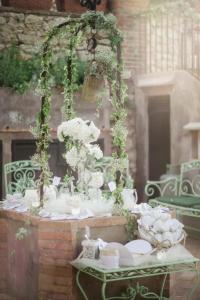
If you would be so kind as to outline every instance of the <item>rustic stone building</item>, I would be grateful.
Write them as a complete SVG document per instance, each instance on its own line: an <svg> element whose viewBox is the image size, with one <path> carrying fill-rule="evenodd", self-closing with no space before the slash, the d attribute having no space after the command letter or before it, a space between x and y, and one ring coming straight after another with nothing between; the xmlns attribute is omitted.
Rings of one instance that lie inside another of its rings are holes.
<svg viewBox="0 0 200 300"><path fill-rule="evenodd" d="M130 162L130 168L141 196L146 179L158 179L165 172L167 163L173 166L179 165L182 161L190 159L195 152L191 145L192 134L182 129L187 123L199 121L200 106L199 99L200 89L199 80L200 60L199 55L200 27L196 17L197 7L189 15L185 14L186 9L178 7L177 9L168 7L164 10L158 10L153 13L144 13L149 10L150 0L129 0L125 1L113 0L109 2L109 10L115 14L118 20L118 24L124 35L123 54L125 70L124 76L129 88L128 117L127 121L129 132L127 146ZM13 159L22 159L22 147L25 151L24 158L32 154L34 146L32 136L29 132L29 127L34 124L35 115L39 109L40 104L38 96L33 91L21 96L15 94L8 89L0 89L1 112L0 117L0 139L3 143L3 162L5 163ZM18 44L24 57L27 58L38 50L46 30L64 20L68 13L55 12L55 8L50 12L26 11L0 7L0 49L7 47L15 40ZM109 119L109 111L108 106L104 106L99 120L95 120L102 129L102 143L104 139L105 155L111 154ZM55 91L53 114L51 126L55 130L61 118L60 109L62 96L59 91ZM86 117L94 118L95 106L80 100L77 105L81 114ZM53 159L51 163L55 173L60 174L62 159L56 163ZM62 151L56 141L52 147L52 153ZM196 140L193 145L197 144Z"/></svg>

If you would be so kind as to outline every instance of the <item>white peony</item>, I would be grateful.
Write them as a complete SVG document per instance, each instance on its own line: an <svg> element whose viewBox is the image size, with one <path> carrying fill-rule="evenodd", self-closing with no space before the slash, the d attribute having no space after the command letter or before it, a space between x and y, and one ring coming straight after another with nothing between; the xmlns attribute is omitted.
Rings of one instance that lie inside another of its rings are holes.
<svg viewBox="0 0 200 300"><path fill-rule="evenodd" d="M87 147L90 155L94 156L97 160L101 159L103 157L103 153L98 145L92 145L88 144Z"/></svg>
<svg viewBox="0 0 200 300"><path fill-rule="evenodd" d="M64 141L64 138L63 131L67 123L68 122L63 122L58 126L57 131L57 136L59 141L62 142Z"/></svg>
<svg viewBox="0 0 200 300"><path fill-rule="evenodd" d="M67 152L65 156L65 157L67 164L69 164L72 168L77 167L77 166L81 161L81 163L85 162L87 158L87 154L86 149L85 147L81 147L81 148L79 151L74 145L71 150L67 151Z"/></svg>
<svg viewBox="0 0 200 300"><path fill-rule="evenodd" d="M90 134L89 135L88 140L87 142L89 143L94 142L98 140L100 134L100 130L95 126L93 122L90 122L89 129Z"/></svg>
<svg viewBox="0 0 200 300"><path fill-rule="evenodd" d="M87 169L84 173L84 180L86 184L90 187L99 189L99 188L103 186L104 182L104 180L103 173L101 172L91 172L88 170Z"/></svg>
<svg viewBox="0 0 200 300"><path fill-rule="evenodd" d="M72 149L68 151L67 152L65 156L65 157L67 164L73 168L76 167L79 161L79 158L78 153L76 147L72 147Z"/></svg>
<svg viewBox="0 0 200 300"><path fill-rule="evenodd" d="M76 140L82 141L84 143L88 143L95 142L98 138L100 134L100 130L95 126L93 122L85 121L80 118L74 118L74 119L64 122L63 122L59 125L57 130L57 134L59 141L63 142L64 141L64 137L70 137Z"/></svg>

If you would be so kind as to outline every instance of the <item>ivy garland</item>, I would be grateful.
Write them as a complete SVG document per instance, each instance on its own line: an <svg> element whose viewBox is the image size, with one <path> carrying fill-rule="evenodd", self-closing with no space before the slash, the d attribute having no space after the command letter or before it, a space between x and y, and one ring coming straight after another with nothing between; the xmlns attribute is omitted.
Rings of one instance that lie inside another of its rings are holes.
<svg viewBox="0 0 200 300"><path fill-rule="evenodd" d="M37 139L37 151L34 160L41 166L40 183L40 196L41 206L43 206L43 189L44 185L48 185L50 181L51 175L48 164L49 157L48 153L48 149L50 138L50 130L49 125L51 101L50 67L52 63L53 50L51 44L55 37L67 35L69 42L66 52L66 64L63 70L66 75L64 81L64 95L63 116L66 121L75 117L73 96L76 89L77 63L77 48L85 42L94 28L97 33L102 32L106 33L106 37L109 41L110 53L110 63L106 63L107 56L100 56L98 61L98 55L96 55L95 62L96 66L90 62L87 73L97 76L102 75L107 77L110 90L110 97L113 108L112 118L113 124L113 144L115 148L113 155L118 166L116 169L115 177L117 184L117 188L114 192L117 205L121 206L123 203L121 194L124 184L122 173L123 172L124 160L128 158L125 149L126 137L127 131L124 124L126 116L125 106L126 96L126 88L121 78L122 66L121 52L120 48L122 40L122 36L116 25L116 18L111 14L105 15L100 12L87 12L79 18L68 18L67 21L54 27L48 34L46 40L43 45L42 52L42 71L40 76L39 87L41 98L41 110L38 116L35 130L35 135ZM66 140L65 142L66 150L69 150L72 146L72 141ZM101 59L104 57L104 61Z"/></svg>

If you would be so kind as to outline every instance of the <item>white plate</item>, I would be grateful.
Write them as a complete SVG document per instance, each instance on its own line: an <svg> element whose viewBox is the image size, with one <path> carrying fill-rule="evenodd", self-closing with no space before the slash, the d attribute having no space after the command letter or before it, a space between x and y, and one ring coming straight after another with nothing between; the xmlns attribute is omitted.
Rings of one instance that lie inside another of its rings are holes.
<svg viewBox="0 0 200 300"><path fill-rule="evenodd" d="M147 241L140 239L136 240L134 240L126 244L125 246L129 251L130 253L135 254L146 254L151 253L153 249L150 243Z"/></svg>

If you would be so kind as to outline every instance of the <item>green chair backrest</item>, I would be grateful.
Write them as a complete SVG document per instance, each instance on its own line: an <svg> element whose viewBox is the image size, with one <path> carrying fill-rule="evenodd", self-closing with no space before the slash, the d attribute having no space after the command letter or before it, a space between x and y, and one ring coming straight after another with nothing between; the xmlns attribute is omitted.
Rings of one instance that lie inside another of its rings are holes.
<svg viewBox="0 0 200 300"><path fill-rule="evenodd" d="M21 161L17 161L5 164L4 166L4 170L5 190L6 194L21 193L23 194L26 188L35 188L37 184L37 175L39 172L40 168L39 166L34 164L31 160L25 160Z"/></svg>
<svg viewBox="0 0 200 300"><path fill-rule="evenodd" d="M100 161L96 162L95 167L95 171L99 171L103 173L104 175L104 176L105 183L109 183L108 182L113 180L112 175L113 177L113 171L116 167L117 169L117 160L112 157L104 156ZM122 167L123 171L122 169L123 176L125 180L129 177L130 177L129 170L129 161L125 159L124 162L124 166Z"/></svg>
<svg viewBox="0 0 200 300"><path fill-rule="evenodd" d="M179 196L181 196L200 197L200 160L192 160L194 161L186 162L181 164L180 180L179 191Z"/></svg>

